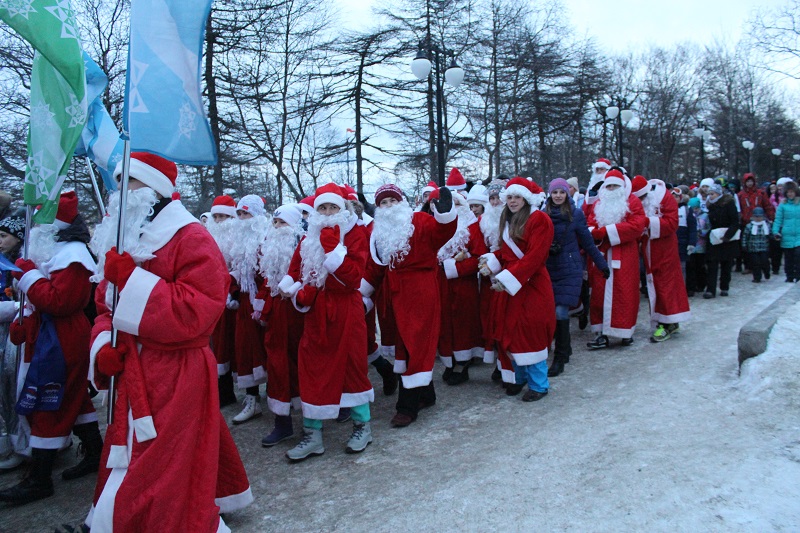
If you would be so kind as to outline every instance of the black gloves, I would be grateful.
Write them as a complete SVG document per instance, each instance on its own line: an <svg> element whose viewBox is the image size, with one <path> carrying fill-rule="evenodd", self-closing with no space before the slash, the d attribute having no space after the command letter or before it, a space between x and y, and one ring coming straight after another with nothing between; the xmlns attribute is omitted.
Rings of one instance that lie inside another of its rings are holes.
<svg viewBox="0 0 800 533"><path fill-rule="evenodd" d="M439 187L439 199L434 199L431 203L435 206L437 213L448 213L451 209L453 204L451 191L446 187Z"/></svg>
<svg viewBox="0 0 800 533"><path fill-rule="evenodd" d="M605 279L609 279L610 275L610 269L607 267L601 271L604 278Z"/></svg>

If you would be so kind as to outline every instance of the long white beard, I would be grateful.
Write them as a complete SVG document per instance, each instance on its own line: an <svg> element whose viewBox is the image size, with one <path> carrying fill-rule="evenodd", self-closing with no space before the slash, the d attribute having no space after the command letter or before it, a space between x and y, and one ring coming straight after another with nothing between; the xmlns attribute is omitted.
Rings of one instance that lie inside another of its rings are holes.
<svg viewBox="0 0 800 533"><path fill-rule="evenodd" d="M145 246L140 241L142 231L151 223L146 219L153 214L153 206L158 202L158 197L153 189L147 187L127 192L126 213L124 224L124 251L129 253L137 264L141 263L154 257L152 246ZM116 246L117 232L119 217L120 195L118 190L111 194L107 208L108 215L96 226L89 246L97 258L97 272L91 279L94 282L100 282L104 277L104 269L105 255L112 247Z"/></svg>
<svg viewBox="0 0 800 533"><path fill-rule="evenodd" d="M649 192L642 200L642 204L645 214L649 217L654 216L657 214L660 203L658 202L654 192Z"/></svg>
<svg viewBox="0 0 800 533"><path fill-rule="evenodd" d="M445 245L441 247L437 254L440 263L447 259L451 259L459 253L466 250L470 238L469 225L473 223L476 219L468 205L459 205L456 207L457 217L457 228L453 236Z"/></svg>
<svg viewBox="0 0 800 533"><path fill-rule="evenodd" d="M295 226L271 227L261 248L260 273L266 280L270 289L271 296L275 297L279 294L278 285L288 272L292 257L298 243L298 239L302 234L302 229L299 224Z"/></svg>
<svg viewBox="0 0 800 533"><path fill-rule="evenodd" d="M627 192L622 186L612 191L602 187L598 193L598 201L595 205L594 210L595 217L599 226L603 227L621 222L629 211L628 203Z"/></svg>
<svg viewBox="0 0 800 533"><path fill-rule="evenodd" d="M229 269L231 266L231 248L238 237L236 229L237 229L236 219L227 219L217 222L212 218L207 221L206 226L207 229L217 244Z"/></svg>
<svg viewBox="0 0 800 533"><path fill-rule="evenodd" d="M253 300L257 291L255 276L259 268L259 252L271 225L270 220L263 216L255 216L248 219L236 219L231 221L235 237L229 249L231 261L231 273L237 281L242 292L248 293Z"/></svg>
<svg viewBox="0 0 800 533"><path fill-rule="evenodd" d="M325 254L319 239L322 228L328 227L339 226L342 235L348 226L351 215L350 211L342 210L338 214L327 216L313 211L308 219L308 228L306 237L301 244L301 275L303 285L310 285L320 288L324 286L328 273L323 264L325 260Z"/></svg>
<svg viewBox="0 0 800 533"><path fill-rule="evenodd" d="M38 267L50 260L55 253L57 239L58 227L53 224L45 224L34 227L30 232L29 258Z"/></svg>
<svg viewBox="0 0 800 533"><path fill-rule="evenodd" d="M405 199L400 203L390 207L376 208L372 234L374 238L376 251L380 259L393 267L403 261L410 251L410 240L414 232L413 217L413 210Z"/></svg>
<svg viewBox="0 0 800 533"><path fill-rule="evenodd" d="M499 227L500 219L503 209L503 204L496 206L488 205L480 219L480 228L486 244L490 251L495 251L500 248L499 237Z"/></svg>

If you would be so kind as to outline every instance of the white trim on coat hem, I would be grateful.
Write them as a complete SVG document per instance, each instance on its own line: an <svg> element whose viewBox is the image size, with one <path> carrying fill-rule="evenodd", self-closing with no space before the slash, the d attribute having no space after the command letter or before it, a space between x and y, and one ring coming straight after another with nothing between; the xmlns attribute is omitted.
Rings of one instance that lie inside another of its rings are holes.
<svg viewBox="0 0 800 533"><path fill-rule="evenodd" d="M342 407L354 407L374 402L374 389L371 388L367 391L355 393L342 393L339 405Z"/></svg>
<svg viewBox="0 0 800 533"><path fill-rule="evenodd" d="M217 370L218 376L222 376L228 373L230 369L230 362L220 364L219 362L217 365Z"/></svg>
<svg viewBox="0 0 800 533"><path fill-rule="evenodd" d="M691 320L691 311L682 312L670 315L665 315L658 313L653 313L651 320L659 322L663 324L671 324L682 323Z"/></svg>
<svg viewBox="0 0 800 533"><path fill-rule="evenodd" d="M250 486L246 490L241 493L227 496L219 498L215 498L215 503L220 509L219 513L225 513L235 511L243 508L251 504L254 500L254 499Z"/></svg>
<svg viewBox="0 0 800 533"><path fill-rule="evenodd" d="M235 381L237 388L241 390L249 387L253 387L267 382L267 372L262 367L258 367L253 369L253 373L245 375L235 375Z"/></svg>
<svg viewBox="0 0 800 533"><path fill-rule="evenodd" d="M497 365L501 372L502 379L503 383L516 384L516 374L514 370L505 369L501 367L498 359Z"/></svg>
<svg viewBox="0 0 800 533"><path fill-rule="evenodd" d="M31 449L32 448L59 450L69 442L70 435L55 437L40 437L31 435L29 441Z"/></svg>
<svg viewBox="0 0 800 533"><path fill-rule="evenodd" d="M303 417L316 420L321 420L334 419L338 417L340 406L339 404L333 404L320 406L302 402L302 409Z"/></svg>
<svg viewBox="0 0 800 533"><path fill-rule="evenodd" d="M432 371L425 372L419 372L415 374L409 375L403 375L401 376L403 383L404 388L408 389L413 388L423 387L429 385L432 380Z"/></svg>
<svg viewBox="0 0 800 533"><path fill-rule="evenodd" d="M517 353L509 352L509 355L517 365L526 366L536 364L547 359L548 355L548 349L547 347L542 350L529 352Z"/></svg>
<svg viewBox="0 0 800 533"><path fill-rule="evenodd" d="M393 367L394 373L398 374L402 374L406 372L407 368L407 361L403 360L395 359Z"/></svg>
<svg viewBox="0 0 800 533"><path fill-rule="evenodd" d="M287 416L291 414L291 402L284 402L267 396L267 403L268 407L273 414L281 416Z"/></svg>
<svg viewBox="0 0 800 533"><path fill-rule="evenodd" d="M80 414L76 419L74 424L75 426L94 422L98 422L99 419L97 414L94 410L93 412L89 413Z"/></svg>
<svg viewBox="0 0 800 533"><path fill-rule="evenodd" d="M453 366L453 357L449 356L443 356L439 354L438 356L440 359L443 365L447 368L452 368Z"/></svg>

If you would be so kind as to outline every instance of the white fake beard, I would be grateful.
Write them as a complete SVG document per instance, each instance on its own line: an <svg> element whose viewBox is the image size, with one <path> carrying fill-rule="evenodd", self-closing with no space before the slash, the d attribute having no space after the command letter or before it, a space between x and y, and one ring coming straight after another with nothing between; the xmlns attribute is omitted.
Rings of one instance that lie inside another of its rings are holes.
<svg viewBox="0 0 800 533"><path fill-rule="evenodd" d="M319 239L322 228L328 227L339 226L342 235L349 224L351 213L345 209L336 214L328 216L320 214L315 211L311 213L308 219L308 227L306 238L302 241L300 250L302 259L301 268L302 285L310 285L319 288L323 287L329 273L323 266L326 256Z"/></svg>
<svg viewBox="0 0 800 533"><path fill-rule="evenodd" d="M375 212L372 235L374 236L376 252L381 260L392 266L400 264L410 251L410 240L414 232L413 217L413 211L407 201L403 201L391 207L377 208Z"/></svg>
<svg viewBox="0 0 800 533"><path fill-rule="evenodd" d="M236 230L237 226L236 219L230 218L217 222L212 219L207 220L206 227L212 237L217 244L229 269L231 265L231 249L235 241L238 237Z"/></svg>
<svg viewBox="0 0 800 533"><path fill-rule="evenodd" d="M659 204L656 200L654 192L649 192L651 193L646 194L641 201L645 214L649 217L656 215L658 210Z"/></svg>
<svg viewBox="0 0 800 533"><path fill-rule="evenodd" d="M59 228L54 224L44 224L32 228L30 232L29 259L38 267L50 260L55 253Z"/></svg>
<svg viewBox="0 0 800 533"><path fill-rule="evenodd" d="M479 222L481 231L484 237L485 243L491 252L498 250L500 246L499 239L499 227L500 219L504 206L501 204L496 206L487 205Z"/></svg>
<svg viewBox="0 0 800 533"><path fill-rule="evenodd" d="M599 201L595 204L594 211L595 217L599 227L603 227L621 222L629 211L627 193L624 187L620 187L615 190L610 190L603 187L599 190L598 195Z"/></svg>
<svg viewBox="0 0 800 533"><path fill-rule="evenodd" d="M271 296L276 297L279 293L278 286L282 279L287 275L292 257L298 242L298 237L302 235L302 229L299 224L295 226L271 227L267 233L266 240L261 245L260 274L267 280Z"/></svg>
<svg viewBox="0 0 800 533"><path fill-rule="evenodd" d="M259 268L259 252L272 222L264 216L254 216L248 219L237 219L232 221L231 228L235 236L229 249L231 265L231 273L237 281L242 292L248 293L253 300L257 290L255 275Z"/></svg>
<svg viewBox="0 0 800 533"><path fill-rule="evenodd" d="M145 246L140 243L141 233L151 222L146 219L153 214L153 206L157 203L158 199L155 191L147 186L140 189L129 191L126 196L126 213L124 227L124 245L123 250L132 256L137 265L156 256L150 246ZM110 196L106 215L100 224L96 226L89 247L97 258L97 270L90 280L98 284L104 277L104 270L105 254L116 244L119 215L120 195L119 191L115 191Z"/></svg>
<svg viewBox="0 0 800 533"><path fill-rule="evenodd" d="M466 250L470 238L469 225L475 221L476 217L472 212L468 205L456 205L457 219L457 228L453 236L445 245L441 247L437 254L440 263L447 259L451 259L461 252Z"/></svg>

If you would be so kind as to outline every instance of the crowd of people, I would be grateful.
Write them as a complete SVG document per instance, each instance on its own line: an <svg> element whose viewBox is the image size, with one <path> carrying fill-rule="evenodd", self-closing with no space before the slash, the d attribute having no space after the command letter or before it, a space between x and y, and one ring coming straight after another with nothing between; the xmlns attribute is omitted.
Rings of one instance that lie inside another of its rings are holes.
<svg viewBox="0 0 800 533"><path fill-rule="evenodd" d="M563 373L572 353L571 320L595 333L590 350L632 346L643 293L649 302L650 341L667 342L690 317L690 297L728 296L734 267L759 283L777 273L785 256L786 282L800 281L800 204L795 183L788 178L759 187L753 174L745 174L740 191L737 180L707 179L689 187L634 175L602 158L594 163L585 189L578 178L552 179L545 189L527 177L499 178L487 185L468 184L458 169L452 169L444 187L430 182L416 201L393 183L378 186L372 204L347 185L325 184L310 197L267 213L262 197L219 195L198 222L174 195L176 164L152 154L133 153L125 220L119 220L120 193L111 193L107 216L90 233L73 192L62 193L55 223L31 229L27 259L21 257L26 218L0 194L0 252L18 268L3 270L0 312L4 350L0 375L1 471L28 461L28 472L19 484L0 492L0 501L22 504L53 495L52 468L57 453L78 437L83 459L61 474L66 481L98 472L97 486L86 525L98 531L158 529L227 530L219 514L242 508L253 500L247 476L220 407L238 402L236 389L243 397L241 410L230 422L241 425L262 416L262 389L273 421L260 443L266 448L291 439L287 460L297 462L325 453L324 420L353 421L345 453L363 453L373 440L370 405L375 398L367 367L376 368L384 395L398 394L391 425L406 428L437 401L433 373L437 358L444 367L443 380L449 387L468 383L470 367L478 361L495 365L492 379L527 403L547 396L551 379ZM108 388L112 376L116 380L115 417L102 439L90 393ZM124 253L114 248L119 224L125 227ZM291 411L302 413L302 428L296 432Z"/></svg>

